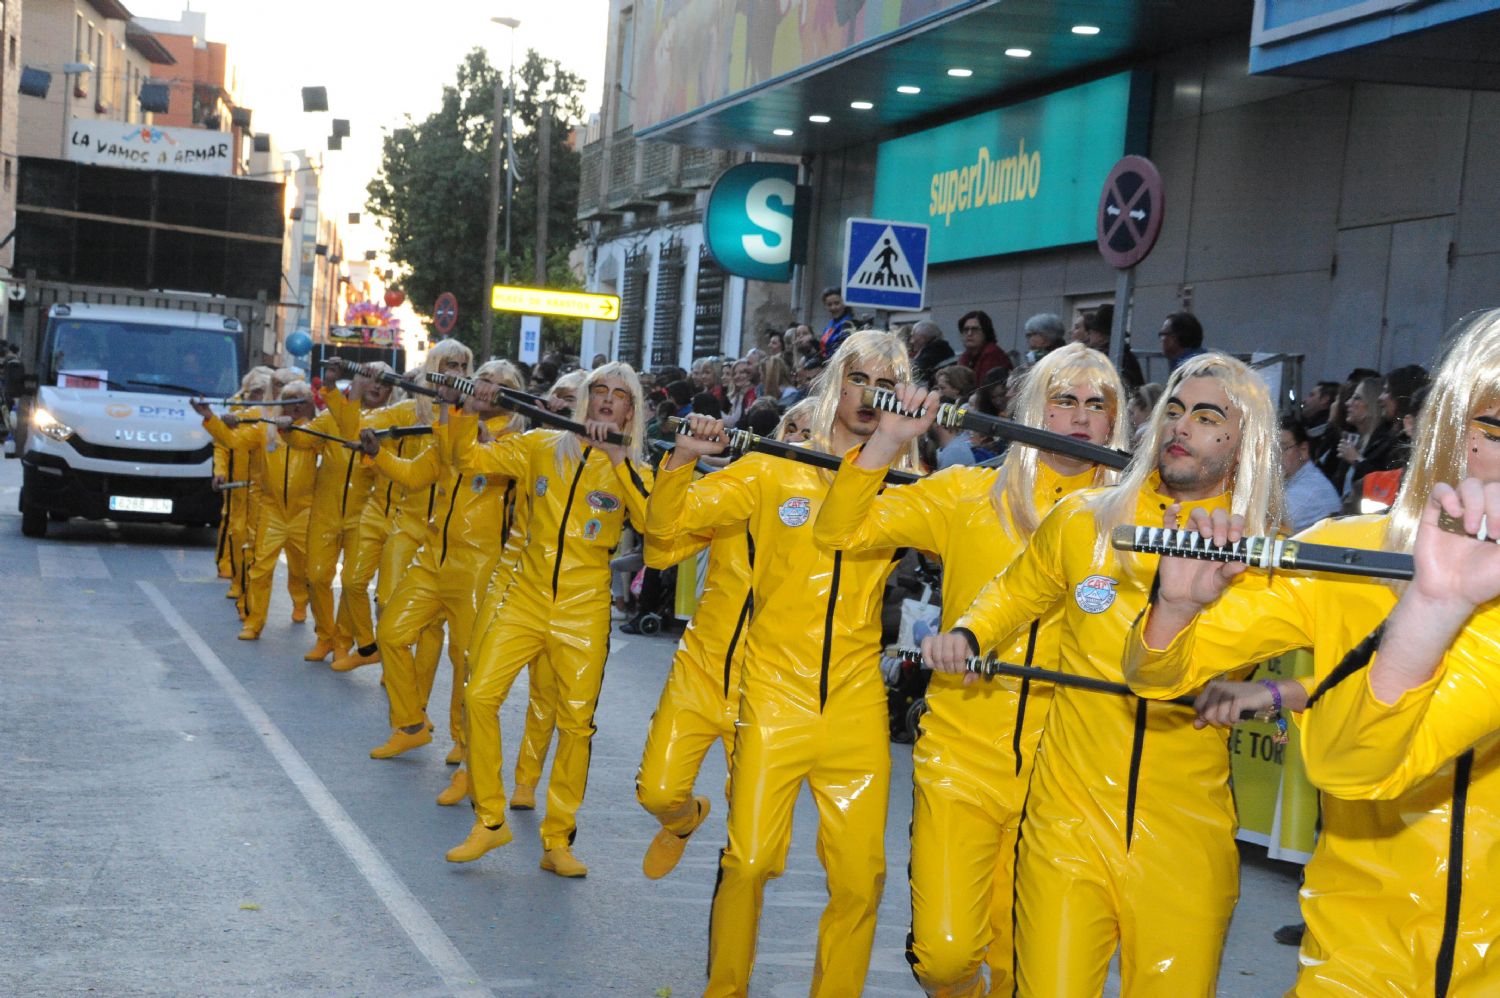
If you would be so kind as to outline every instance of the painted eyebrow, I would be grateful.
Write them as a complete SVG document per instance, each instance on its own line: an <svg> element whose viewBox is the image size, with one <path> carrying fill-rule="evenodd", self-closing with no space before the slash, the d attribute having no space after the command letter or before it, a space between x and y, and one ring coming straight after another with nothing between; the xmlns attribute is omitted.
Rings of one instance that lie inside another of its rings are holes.
<svg viewBox="0 0 1500 998"><path fill-rule="evenodd" d="M1225 409L1211 403L1201 402L1196 404L1192 407L1192 411L1196 412L1206 410L1216 413L1222 417L1227 418L1227 413Z"/></svg>

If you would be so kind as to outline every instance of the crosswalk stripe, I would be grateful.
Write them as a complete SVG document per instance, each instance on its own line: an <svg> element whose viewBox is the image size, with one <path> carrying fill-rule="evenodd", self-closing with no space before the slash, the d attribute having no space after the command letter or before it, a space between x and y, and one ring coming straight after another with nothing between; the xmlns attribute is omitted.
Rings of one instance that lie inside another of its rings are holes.
<svg viewBox="0 0 1500 998"><path fill-rule="evenodd" d="M111 574L97 548L92 546L61 543L39 544L36 548L41 578L49 579L109 579Z"/></svg>

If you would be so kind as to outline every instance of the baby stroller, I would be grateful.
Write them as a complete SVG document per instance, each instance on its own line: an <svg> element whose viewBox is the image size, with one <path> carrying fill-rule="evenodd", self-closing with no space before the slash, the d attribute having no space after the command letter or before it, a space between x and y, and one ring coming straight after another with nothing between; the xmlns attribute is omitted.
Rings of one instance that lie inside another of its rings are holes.
<svg viewBox="0 0 1500 998"><path fill-rule="evenodd" d="M940 591L941 569L918 553L913 552L914 565L910 571L899 571L892 581L897 592L913 594L899 600L899 620L894 633L895 644L887 645L880 661L886 687L891 740L900 743L915 742L921 717L927 710L925 695L931 673L916 663L905 660L899 654L901 650L918 648L923 638L940 630L941 608L933 595Z"/></svg>
<svg viewBox="0 0 1500 998"><path fill-rule="evenodd" d="M618 625L622 633L653 636L664 631L680 630L683 625L677 618L674 611L678 565L662 570L644 568L638 573L631 585L632 591L637 597L636 612Z"/></svg>

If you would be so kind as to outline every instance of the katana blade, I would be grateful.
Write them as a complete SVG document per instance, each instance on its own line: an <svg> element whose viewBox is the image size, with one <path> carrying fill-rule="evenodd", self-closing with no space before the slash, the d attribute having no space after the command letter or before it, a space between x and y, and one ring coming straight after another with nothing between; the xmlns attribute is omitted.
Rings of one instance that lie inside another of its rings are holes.
<svg viewBox="0 0 1500 998"><path fill-rule="evenodd" d="M1125 525L1115 528L1110 540L1116 550L1220 562L1239 562L1266 570L1290 570L1328 573L1406 581L1413 577L1413 560L1410 554L1313 543L1262 536L1245 537L1231 544L1217 546L1194 530Z"/></svg>
<svg viewBox="0 0 1500 998"><path fill-rule="evenodd" d="M825 470L837 471L843 462L840 457L799 445L754 434L747 431L726 428L728 450L740 454L754 451L791 460ZM897 469L888 469L885 475L885 481L892 484L909 484L918 480L920 476ZM666 427L679 435L690 436L687 422L679 417L668 417Z"/></svg>

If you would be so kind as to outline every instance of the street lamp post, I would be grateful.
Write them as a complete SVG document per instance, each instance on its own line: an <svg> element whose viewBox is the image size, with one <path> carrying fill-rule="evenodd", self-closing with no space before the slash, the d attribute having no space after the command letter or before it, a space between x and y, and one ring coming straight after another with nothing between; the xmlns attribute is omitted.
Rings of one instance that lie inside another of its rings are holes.
<svg viewBox="0 0 1500 998"><path fill-rule="evenodd" d="M484 294L488 295L494 283L494 262L496 251L501 169L505 170L505 230L503 282L510 283L510 259L512 235L511 209L513 196L513 174L510 163L513 155L510 121L513 111L514 69L514 33L521 23L517 18L492 16L491 21L510 29L510 52L508 80L503 109L500 83L496 82L492 146L489 209L484 266ZM491 352L493 329L493 311L485 300L482 304L480 356L487 359ZM500 153L502 126L505 145L503 164ZM504 125L500 122L503 111Z"/></svg>

